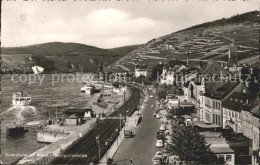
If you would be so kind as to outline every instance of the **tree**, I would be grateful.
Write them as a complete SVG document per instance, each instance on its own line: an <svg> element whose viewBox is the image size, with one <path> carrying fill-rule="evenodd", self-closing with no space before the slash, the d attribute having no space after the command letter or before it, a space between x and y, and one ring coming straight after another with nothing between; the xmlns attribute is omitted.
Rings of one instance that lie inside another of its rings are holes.
<svg viewBox="0 0 260 165"><path fill-rule="evenodd" d="M168 92L170 92L176 94L177 92L177 88L172 85L169 85L164 84L160 85L157 87L156 94L159 100L160 99L165 99Z"/></svg>
<svg viewBox="0 0 260 165"><path fill-rule="evenodd" d="M167 148L168 152L172 155L176 155L183 161L201 161L203 155L209 155L211 151L210 152L209 146L211 145L208 145L206 140L204 136L200 135L196 130L190 127L185 127L185 128L180 131L181 132L176 132L176 133L172 135L172 144L169 144Z"/></svg>

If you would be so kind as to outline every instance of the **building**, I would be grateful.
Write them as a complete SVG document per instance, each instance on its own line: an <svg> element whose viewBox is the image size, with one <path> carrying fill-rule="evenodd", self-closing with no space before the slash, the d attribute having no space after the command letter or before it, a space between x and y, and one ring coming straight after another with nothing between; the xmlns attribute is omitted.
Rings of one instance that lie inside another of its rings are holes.
<svg viewBox="0 0 260 165"><path fill-rule="evenodd" d="M188 68L184 65L174 65L174 67L168 67L164 66L163 69L163 71L160 77L160 84L174 85L177 84L183 84L184 80L183 72L187 70Z"/></svg>
<svg viewBox="0 0 260 165"><path fill-rule="evenodd" d="M173 109L171 108L175 109L179 109L180 107L180 103L179 99L169 99L167 104L167 108L169 109Z"/></svg>
<svg viewBox="0 0 260 165"><path fill-rule="evenodd" d="M63 112L63 113L65 117L65 124L70 125L78 125L83 124L86 119L89 118L93 117L93 114L92 109L68 109Z"/></svg>
<svg viewBox="0 0 260 165"><path fill-rule="evenodd" d="M227 165L235 165L235 154L234 150L233 150L228 146L230 145L226 143L225 138L221 138L217 137L218 138L211 137L213 138L206 138L207 142L211 144L210 146L210 150L220 159L224 160L224 163Z"/></svg>
<svg viewBox="0 0 260 165"><path fill-rule="evenodd" d="M148 68L147 64L136 64L135 67L135 77L141 77L139 76L147 77L148 75Z"/></svg>
<svg viewBox="0 0 260 165"><path fill-rule="evenodd" d="M175 73L173 69L172 68L168 68L168 70L164 65L163 70L163 71L160 77L160 84L162 84L173 85L175 80Z"/></svg>
<svg viewBox="0 0 260 165"><path fill-rule="evenodd" d="M252 140L253 150L255 151L259 150L259 119L259 104L257 95L250 92L246 90L243 90L243 92L234 92L228 99L223 102L223 128L230 127L236 133L241 133L245 136Z"/></svg>
<svg viewBox="0 0 260 165"><path fill-rule="evenodd" d="M221 82L223 83L217 82L206 83L206 91L204 95L205 97L204 105L203 118L204 121L207 122L215 124L221 126L223 125L223 116L222 103L234 92L241 92L244 90L246 90L246 86L239 82L232 82L229 81L225 82Z"/></svg>

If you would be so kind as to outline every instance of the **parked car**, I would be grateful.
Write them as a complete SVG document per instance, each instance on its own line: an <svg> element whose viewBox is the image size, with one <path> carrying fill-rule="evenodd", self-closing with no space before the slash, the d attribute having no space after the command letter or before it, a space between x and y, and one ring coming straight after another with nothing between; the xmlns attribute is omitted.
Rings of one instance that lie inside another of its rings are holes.
<svg viewBox="0 0 260 165"><path fill-rule="evenodd" d="M169 135L170 133L170 131L169 130L165 130L165 135Z"/></svg>
<svg viewBox="0 0 260 165"><path fill-rule="evenodd" d="M159 147L160 148L164 146L163 141L164 140L159 139L158 141L157 139L156 146L157 147Z"/></svg>
<svg viewBox="0 0 260 165"><path fill-rule="evenodd" d="M166 129L165 125L163 123L160 127L160 130L165 131Z"/></svg>
<svg viewBox="0 0 260 165"><path fill-rule="evenodd" d="M127 138L131 138L133 135L132 131L130 130L125 130L124 132L124 136Z"/></svg>
<svg viewBox="0 0 260 165"><path fill-rule="evenodd" d="M157 132L157 139L160 140L165 140L166 138L165 137L165 133L163 132Z"/></svg>
<svg viewBox="0 0 260 165"><path fill-rule="evenodd" d="M154 156L152 160L153 165L161 165L162 162L162 158L160 157Z"/></svg>
<svg viewBox="0 0 260 165"><path fill-rule="evenodd" d="M160 151L156 151L155 156L156 157L161 157L162 159L163 153Z"/></svg>
<svg viewBox="0 0 260 165"><path fill-rule="evenodd" d="M151 95L149 96L152 98L155 96Z"/></svg>
<svg viewBox="0 0 260 165"><path fill-rule="evenodd" d="M157 120L158 119L162 118L161 117L161 116L158 112L156 115Z"/></svg>

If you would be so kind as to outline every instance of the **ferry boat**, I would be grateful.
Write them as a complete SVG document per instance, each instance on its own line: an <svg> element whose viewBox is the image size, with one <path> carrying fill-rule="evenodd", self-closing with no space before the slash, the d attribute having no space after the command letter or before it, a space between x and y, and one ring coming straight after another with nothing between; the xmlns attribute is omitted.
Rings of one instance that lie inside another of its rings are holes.
<svg viewBox="0 0 260 165"><path fill-rule="evenodd" d="M26 106L31 104L31 97L29 96L28 95L26 92L22 91L15 93L13 93L12 101L12 105L15 106Z"/></svg>
<svg viewBox="0 0 260 165"><path fill-rule="evenodd" d="M24 126L20 125L15 125L11 126L7 126L6 129L6 133L7 135L12 137L17 136L23 135L25 132L28 132L28 128L27 130Z"/></svg>
<svg viewBox="0 0 260 165"><path fill-rule="evenodd" d="M93 94L94 92L94 86L93 86L90 84L83 83L83 84L81 88L81 92L83 92L89 94Z"/></svg>

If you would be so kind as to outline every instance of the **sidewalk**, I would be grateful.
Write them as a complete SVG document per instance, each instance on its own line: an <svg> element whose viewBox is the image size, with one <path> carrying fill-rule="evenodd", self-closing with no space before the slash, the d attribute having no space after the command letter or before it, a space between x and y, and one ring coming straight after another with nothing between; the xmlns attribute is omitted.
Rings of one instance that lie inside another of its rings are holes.
<svg viewBox="0 0 260 165"><path fill-rule="evenodd" d="M138 118L142 116L142 113L144 108L146 104L144 103L147 101L148 97L149 96L145 95L145 98L141 106L140 107L139 111L134 111L136 112L130 117L127 117L126 126L122 128L119 135L113 144L108 150L106 154L104 155L100 161L100 165L104 165L107 164L107 158L113 158L114 155L117 151L120 145L124 138L124 130L127 129L131 129L133 132L134 135L136 133L136 129ZM139 112L139 115L138 113Z"/></svg>

